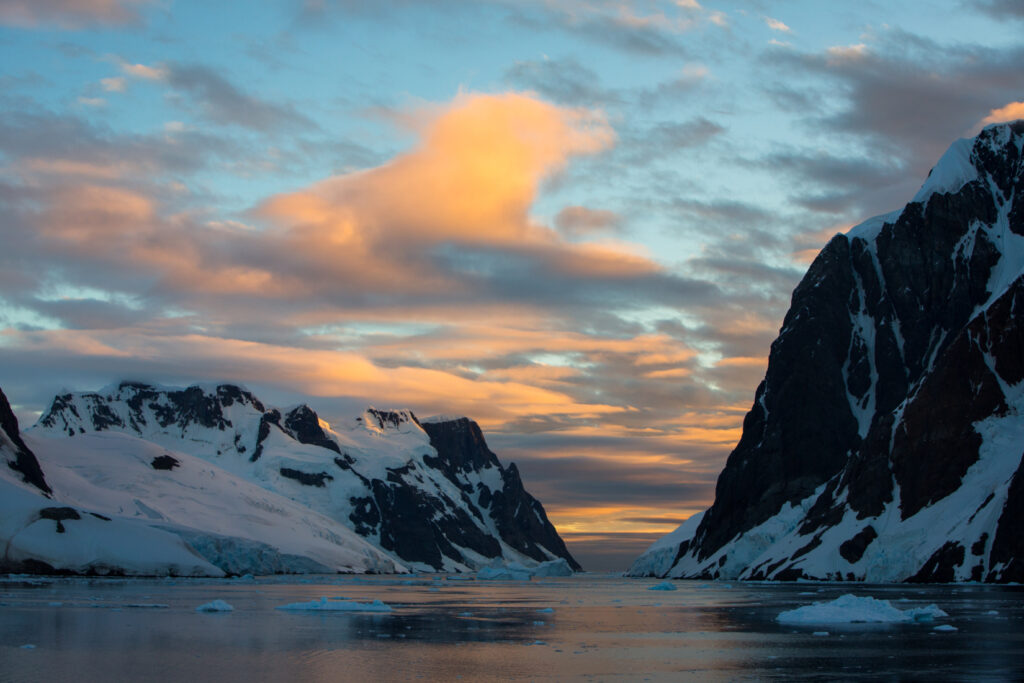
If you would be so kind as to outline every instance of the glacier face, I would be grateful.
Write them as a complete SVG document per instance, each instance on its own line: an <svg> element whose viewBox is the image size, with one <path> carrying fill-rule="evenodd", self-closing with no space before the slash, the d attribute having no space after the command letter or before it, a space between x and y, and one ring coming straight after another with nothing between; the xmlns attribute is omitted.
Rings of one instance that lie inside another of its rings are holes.
<svg viewBox="0 0 1024 683"><path fill-rule="evenodd" d="M62 480L64 496L118 515L149 516L156 523L173 528L195 548L230 573L241 573L244 562L255 566L249 573L276 571L390 571L401 569L470 571L498 560L533 563L562 558L579 569L539 503L526 492L514 464L504 467L489 449L477 424L463 417L421 423L411 412L370 409L344 424L330 426L305 404L286 411L267 406L245 389L233 385L175 388L124 381L95 392L59 394L28 435L41 453L70 449L78 455L71 461L43 465L73 472ZM220 505L217 489L199 486L215 478L232 497L232 504ZM276 517L266 530L243 523L250 514ZM174 502L187 491L194 504L186 511ZM104 493L91 495L99 481ZM160 489L148 488L151 482L162 482Z"/></svg>
<svg viewBox="0 0 1024 683"><path fill-rule="evenodd" d="M656 576L757 579L825 579L871 581L1024 581L1024 543L1016 530L1024 520L1024 269L1024 121L987 127L974 139L955 142L910 204L834 237L817 257L796 289L738 444L719 477L714 504L697 523L677 531L669 549L661 541L637 560L629 573Z"/></svg>

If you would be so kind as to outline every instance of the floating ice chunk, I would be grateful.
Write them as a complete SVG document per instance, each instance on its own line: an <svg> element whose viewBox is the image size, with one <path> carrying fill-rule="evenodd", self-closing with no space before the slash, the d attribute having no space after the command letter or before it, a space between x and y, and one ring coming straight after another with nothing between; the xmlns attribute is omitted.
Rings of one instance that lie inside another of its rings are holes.
<svg viewBox="0 0 1024 683"><path fill-rule="evenodd" d="M930 622L936 617L944 617L949 615L934 604L926 607L901 610L893 606L889 601L866 597L858 597L851 594L846 594L830 602L814 604L783 612L775 619L781 624L832 624L855 623L897 623Z"/></svg>
<svg viewBox="0 0 1024 683"><path fill-rule="evenodd" d="M217 599L213 601L199 606L195 609L198 612L212 613L217 612L230 612L234 610L233 606L220 599Z"/></svg>
<svg viewBox="0 0 1024 683"><path fill-rule="evenodd" d="M990 610L985 613L985 614L991 616L998 616L999 612L996 610Z"/></svg>
<svg viewBox="0 0 1024 683"><path fill-rule="evenodd" d="M32 644L26 644L21 646L21 649L29 650L34 649L36 649L36 645Z"/></svg>
<svg viewBox="0 0 1024 683"><path fill-rule="evenodd" d="M540 613L553 613L554 609L549 607L548 608L538 609L537 612Z"/></svg>
<svg viewBox="0 0 1024 683"><path fill-rule="evenodd" d="M669 581L664 581L660 583L649 587L648 586L647 590L663 591L673 591L677 590L677 586L673 582Z"/></svg>
<svg viewBox="0 0 1024 683"><path fill-rule="evenodd" d="M814 636L824 637L830 635L830 631L816 631L811 634Z"/></svg>
<svg viewBox="0 0 1024 683"><path fill-rule="evenodd" d="M375 600L371 603L329 601L327 597L321 597L319 601L315 600L307 602L292 603L276 607L277 610L296 611L336 611L359 612L391 612L392 608L379 600Z"/></svg>
<svg viewBox="0 0 1024 683"><path fill-rule="evenodd" d="M953 632L958 631L958 628L949 624L943 624L934 627L932 631L947 632Z"/></svg>
<svg viewBox="0 0 1024 683"><path fill-rule="evenodd" d="M476 578L482 580L529 580L533 577L555 577L570 576L574 573L566 560L562 558L540 563L534 566L528 567L517 562L502 563L496 563L480 569L477 573Z"/></svg>

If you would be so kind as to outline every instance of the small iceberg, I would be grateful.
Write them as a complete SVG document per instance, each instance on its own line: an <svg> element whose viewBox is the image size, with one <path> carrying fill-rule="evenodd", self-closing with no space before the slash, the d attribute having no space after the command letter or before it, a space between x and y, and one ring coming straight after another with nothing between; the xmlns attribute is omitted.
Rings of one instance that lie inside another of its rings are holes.
<svg viewBox="0 0 1024 683"><path fill-rule="evenodd" d="M649 587L648 586L647 590L661 591L673 591L677 590L677 586L673 582L669 581L664 581L660 583Z"/></svg>
<svg viewBox="0 0 1024 683"><path fill-rule="evenodd" d="M375 600L371 603L332 601L325 597L321 597L320 600L292 603L276 607L277 610L294 611L330 611L353 612L373 612L384 613L393 611L391 607L379 600Z"/></svg>
<svg viewBox="0 0 1024 683"><path fill-rule="evenodd" d="M215 600L196 607L196 612L207 613L230 612L234 610L233 606L220 599Z"/></svg>
<svg viewBox="0 0 1024 683"><path fill-rule="evenodd" d="M924 607L901 610L893 606L889 601L866 597L858 597L851 594L846 594L830 602L818 603L783 612L775 619L781 624L837 624L860 623L900 623L931 622L937 617L945 617L949 615L934 604Z"/></svg>
<svg viewBox="0 0 1024 683"><path fill-rule="evenodd" d="M476 577L479 580L529 580L534 577L559 577L572 576L574 572L565 559L557 557L557 559L540 563L534 566L528 567L517 562L501 563L496 563L478 570Z"/></svg>

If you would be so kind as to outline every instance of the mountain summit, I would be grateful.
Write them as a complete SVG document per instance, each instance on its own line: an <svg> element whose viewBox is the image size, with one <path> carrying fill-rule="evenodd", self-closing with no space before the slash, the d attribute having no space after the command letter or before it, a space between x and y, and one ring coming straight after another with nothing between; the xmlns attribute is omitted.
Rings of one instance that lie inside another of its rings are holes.
<svg viewBox="0 0 1024 683"><path fill-rule="evenodd" d="M632 575L742 579L823 579L885 582L1024 581L1024 460L1024 121L987 127L976 138L957 141L941 159L911 203L901 210L868 221L829 241L793 293L791 306L770 352L768 369L743 424L742 436L719 478L712 508L653 545L630 569Z"/></svg>

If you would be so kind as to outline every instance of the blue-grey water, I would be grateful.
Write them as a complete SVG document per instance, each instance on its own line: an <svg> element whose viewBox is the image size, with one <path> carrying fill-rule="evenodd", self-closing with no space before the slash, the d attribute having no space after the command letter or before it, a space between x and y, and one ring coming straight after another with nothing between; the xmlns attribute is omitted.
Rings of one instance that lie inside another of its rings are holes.
<svg viewBox="0 0 1024 683"><path fill-rule="evenodd" d="M9 579L0 581L0 681L319 681L462 680L605 681L918 680L923 681L1024 680L1024 587L949 586L893 586L676 582L676 591L647 590L658 581L586 575L520 582L490 582L430 577L272 577L242 580ZM774 621L779 612L847 593L886 599L901 608L935 603L950 615L931 624L819 626L790 627ZM377 598L392 606L392 613L286 612L275 607L324 597L369 602ZM196 613L196 607L219 598L235 607L230 613ZM954 626L957 631L935 631L940 623Z"/></svg>

